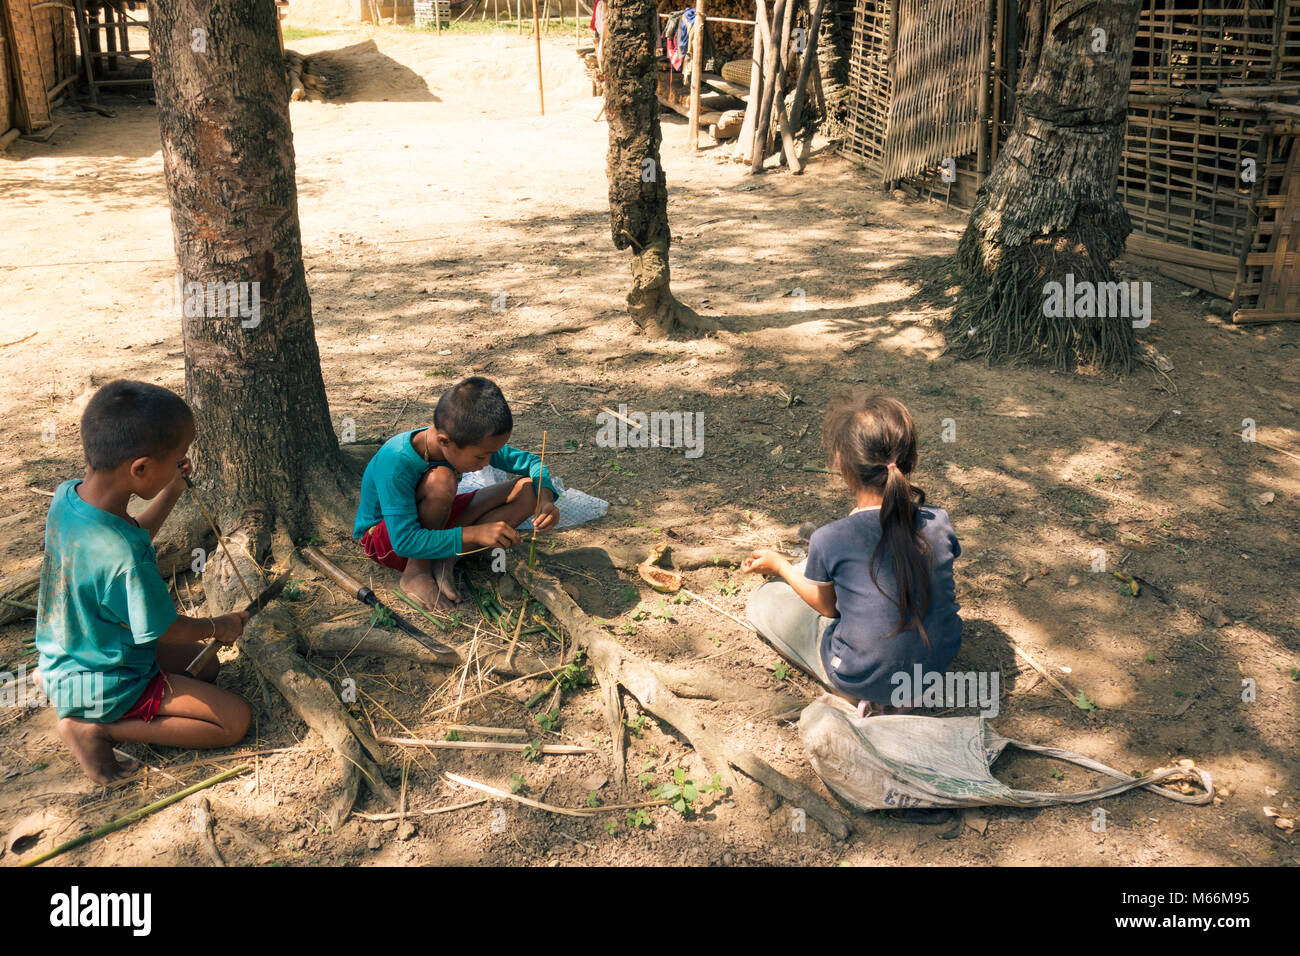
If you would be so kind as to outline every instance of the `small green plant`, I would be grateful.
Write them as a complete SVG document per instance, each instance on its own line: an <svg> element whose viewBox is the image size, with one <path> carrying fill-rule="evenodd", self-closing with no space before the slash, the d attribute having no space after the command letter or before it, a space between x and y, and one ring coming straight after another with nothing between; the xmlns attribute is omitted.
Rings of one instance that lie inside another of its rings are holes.
<svg viewBox="0 0 1300 956"><path fill-rule="evenodd" d="M1186 692L1182 690L1176 689L1173 692L1173 696L1176 698L1181 698L1187 696Z"/></svg>
<svg viewBox="0 0 1300 956"><path fill-rule="evenodd" d="M1150 771L1134 770L1136 771L1131 771L1131 776L1137 779L1140 779L1149 776Z"/></svg>
<svg viewBox="0 0 1300 956"><path fill-rule="evenodd" d="M1095 701L1089 699L1083 691L1080 691L1075 701L1076 706L1081 710L1085 712L1094 712L1097 708Z"/></svg>
<svg viewBox="0 0 1300 956"><path fill-rule="evenodd" d="M680 592L671 599L671 603L679 605L692 603L689 595L684 592Z"/></svg>
<svg viewBox="0 0 1300 956"><path fill-rule="evenodd" d="M556 676L560 687L565 690L570 690L591 685L592 678L585 666L585 652L580 649L575 655L573 660Z"/></svg>
<svg viewBox="0 0 1300 956"><path fill-rule="evenodd" d="M655 616L663 620L676 622L671 610L667 608L666 602L664 600L660 600Z"/></svg>
<svg viewBox="0 0 1300 956"><path fill-rule="evenodd" d="M704 636L716 647L720 648L722 643L720 637L714 634L708 634Z"/></svg>
<svg viewBox="0 0 1300 956"><path fill-rule="evenodd" d="M512 794L518 794L527 791L528 787L526 780L520 773L516 772L510 777L509 789Z"/></svg>
<svg viewBox="0 0 1300 956"><path fill-rule="evenodd" d="M591 808L596 808L602 805L602 802L597 792L593 790L589 792L587 799L587 806Z"/></svg>
<svg viewBox="0 0 1300 956"><path fill-rule="evenodd" d="M638 739L642 738L647 719L644 714L640 714L633 718L624 717L624 723L630 733Z"/></svg>
<svg viewBox="0 0 1300 956"><path fill-rule="evenodd" d="M633 621L638 621L647 616L649 612L645 608L643 603L638 603L637 607L633 609L630 615Z"/></svg>
<svg viewBox="0 0 1300 956"><path fill-rule="evenodd" d="M618 830L619 824L616 820L609 820L602 825L607 834L612 835Z"/></svg>
<svg viewBox="0 0 1300 956"><path fill-rule="evenodd" d="M1155 663L1155 656L1153 652L1148 652L1145 656L1144 660L1148 663Z"/></svg>
<svg viewBox="0 0 1300 956"><path fill-rule="evenodd" d="M621 631L622 634L630 636L636 634L636 628L633 624L627 623L622 626Z"/></svg>
<svg viewBox="0 0 1300 956"><path fill-rule="evenodd" d="M786 680L789 674L789 667L786 662L780 661L775 666L773 670L774 675L777 679L782 681Z"/></svg>
<svg viewBox="0 0 1300 956"><path fill-rule="evenodd" d="M300 600L301 594L301 582L292 579L284 588L281 595L284 600L292 602Z"/></svg>
<svg viewBox="0 0 1300 956"><path fill-rule="evenodd" d="M530 761L534 761L539 760L542 755L542 751L540 739L535 739L527 744L522 753L523 759Z"/></svg>
<svg viewBox="0 0 1300 956"><path fill-rule="evenodd" d="M713 586L720 593L726 596L734 596L739 590L739 586L729 581L723 581L715 582Z"/></svg>
<svg viewBox="0 0 1300 956"><path fill-rule="evenodd" d="M534 715L533 720L540 726L543 731L552 731L558 726L560 710L558 706L548 712L544 712Z"/></svg>
<svg viewBox="0 0 1300 956"><path fill-rule="evenodd" d="M463 736L457 730L449 730L446 735L445 739L452 742L464 740Z"/></svg>
<svg viewBox="0 0 1300 956"><path fill-rule="evenodd" d="M649 812L643 808L631 811L627 814L626 823L630 829L634 829L643 827L648 828L652 826L652 821Z"/></svg>
<svg viewBox="0 0 1300 956"><path fill-rule="evenodd" d="M1054 769L1050 772L1050 776L1054 779L1058 780L1063 780L1064 776L1063 772L1058 769Z"/></svg>
<svg viewBox="0 0 1300 956"><path fill-rule="evenodd" d="M1293 682L1300 682L1300 669L1295 668L1291 668L1288 673L1290 678Z"/></svg>
<svg viewBox="0 0 1300 956"><path fill-rule="evenodd" d="M382 606L373 608L369 618L369 624L373 627L378 627L390 630L396 627L396 619L390 610L385 607Z"/></svg>

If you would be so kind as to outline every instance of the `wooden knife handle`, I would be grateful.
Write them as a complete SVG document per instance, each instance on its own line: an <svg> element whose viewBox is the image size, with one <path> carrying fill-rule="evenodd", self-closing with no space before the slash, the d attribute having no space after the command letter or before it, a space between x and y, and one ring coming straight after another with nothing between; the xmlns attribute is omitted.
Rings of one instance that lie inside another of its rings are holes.
<svg viewBox="0 0 1300 956"><path fill-rule="evenodd" d="M218 651L222 645L214 637L186 668L186 673L193 677L197 677L200 671L212 660L216 657Z"/></svg>
<svg viewBox="0 0 1300 956"><path fill-rule="evenodd" d="M306 547L301 550L300 554L315 567L352 595L357 596L366 589L365 585L354 578L346 572L329 561L313 547Z"/></svg>

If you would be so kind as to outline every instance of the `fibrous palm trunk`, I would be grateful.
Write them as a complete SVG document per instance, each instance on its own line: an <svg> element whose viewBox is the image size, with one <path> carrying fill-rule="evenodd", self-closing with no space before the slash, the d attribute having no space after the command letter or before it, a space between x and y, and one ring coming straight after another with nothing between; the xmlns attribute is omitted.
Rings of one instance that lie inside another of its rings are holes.
<svg viewBox="0 0 1300 956"><path fill-rule="evenodd" d="M1045 6L1038 60L1027 64L1013 129L977 199L958 251L965 286L948 333L957 350L994 357L1034 356L1065 368L1080 363L1127 369L1136 343L1132 321L1126 315L1057 317L1044 307L1050 284L1112 283L1116 278L1110 263L1122 253L1132 224L1115 192L1125 129L1130 70L1141 0L1039 0ZM1031 11L1031 29L1039 11Z"/></svg>

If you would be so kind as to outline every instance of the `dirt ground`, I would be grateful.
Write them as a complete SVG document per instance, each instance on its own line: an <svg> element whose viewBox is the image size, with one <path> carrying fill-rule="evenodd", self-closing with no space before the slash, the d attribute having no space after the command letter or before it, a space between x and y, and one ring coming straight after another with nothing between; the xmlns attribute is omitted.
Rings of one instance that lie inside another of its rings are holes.
<svg viewBox="0 0 1300 956"><path fill-rule="evenodd" d="M852 505L819 468L820 417L831 396L848 385L887 389L909 404L923 433L918 483L951 514L963 548L956 577L967 637L954 670L1000 670L1004 694L994 726L1005 736L1080 751L1124 771L1142 772L1190 758L1224 789L1211 807L1183 806L1140 791L1106 801L1107 829L1096 833L1091 805L1030 811L992 809L950 829L855 812L855 836L839 845L811 820L801 834L781 801L726 800L689 819L656 807L646 827L630 827L623 813L572 819L501 800L399 823L351 818L335 833L322 824L321 745L233 651L220 680L254 702L256 728L240 749L203 754L157 750L148 762L189 783L248 759L257 770L211 789L218 851L232 864L927 864L1284 865L1298 862L1297 836L1276 826L1265 806L1294 818L1300 713L1300 632L1296 583L1300 463L1266 444L1300 453L1300 327L1232 327L1223 306L1128 261L1121 272L1154 283L1154 323L1140 335L1174 363L1167 377L1143 368L1122 380L951 360L936 329L952 302L944 273L965 222L959 212L884 195L863 172L822 149L804 174L749 176L721 150L686 151L684 125L664 117L676 294L728 330L700 341L648 342L623 315L629 263L610 243L604 172L606 130L568 36L544 42L546 117L539 116L531 40L513 34L432 36L388 29L339 33L292 42L304 54L333 49L350 82L342 102L292 104L305 257L331 411L364 442L427 422L441 388L474 371L500 381L516 411L515 445L536 450L546 430L552 467L569 485L610 499L604 520L558 533L538 550L626 542L725 547L774 543L776 529L841 517ZM180 327L153 314L151 288L175 269L154 107L123 96L113 119L64 109L51 144L17 143L0 157L0 409L0 575L39 564L47 490L82 471L77 420L93 389L122 375L184 390ZM530 738L594 745L591 755L546 757L390 750L414 810L464 803L477 796L441 778L444 768L503 788L519 773L532 799L578 808L611 761L595 688L565 692L555 730L542 732L522 706L543 685L533 681L464 708L459 722L526 729ZM674 603L629 575L562 570L581 600L631 650L657 660L713 667L738 682L815 696L813 687L749 634L698 602ZM53 813L38 847L79 833L178 788L156 772L109 796L87 783L58 740L49 710L0 711L0 834L36 810ZM359 657L312 659L333 680L356 679L360 712L381 732L445 736L449 716L427 713L457 699L460 673ZM209 864L190 799L60 858L67 864ZM704 413L704 454L595 446L599 406ZM698 712L783 771L820 790L794 726L699 701ZM679 766L704 783L704 769L672 729L649 722L630 741L629 770L659 784ZM1038 758L1006 757L996 766L1002 779L1021 789L1076 790L1091 786L1091 773ZM755 581L726 566L687 573L687 586L738 616ZM339 534L320 546L382 589L396 583ZM351 609L318 581L302 582L303 617ZM0 630L0 667L18 666L30 619ZM1095 551L1150 584L1133 598L1113 575L1090 571ZM1014 654L1015 642L1095 709L1082 710ZM597 788L605 805L645 799L637 783ZM182 574L177 598L189 608L202 591ZM478 615L466 614L452 640L469 645ZM0 863L11 865L32 850L5 840ZM1241 441L1243 419L1257 422L1257 443Z"/></svg>

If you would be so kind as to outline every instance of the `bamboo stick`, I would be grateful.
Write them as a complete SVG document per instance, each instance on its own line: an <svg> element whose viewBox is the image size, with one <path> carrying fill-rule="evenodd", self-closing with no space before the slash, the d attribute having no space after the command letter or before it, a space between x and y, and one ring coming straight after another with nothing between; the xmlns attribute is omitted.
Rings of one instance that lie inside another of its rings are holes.
<svg viewBox="0 0 1300 956"><path fill-rule="evenodd" d="M521 753L531 744L494 741L454 741L380 736L375 739L380 743L407 746L420 746L429 749L512 752ZM543 744L536 750L545 755L570 755L591 753L596 752L594 748L575 745L551 744Z"/></svg>
<svg viewBox="0 0 1300 956"><path fill-rule="evenodd" d="M537 7L539 0L533 0L532 6L533 14L533 31L534 31L538 78L540 115L545 116L544 104L542 64L540 42L540 29L538 19L538 11Z"/></svg>
<svg viewBox="0 0 1300 956"><path fill-rule="evenodd" d="M213 776L169 796L130 813L105 825L64 843L42 854L19 863L19 867L30 867L35 866L76 847L92 841L124 827L189 796L248 770L249 766L245 764Z"/></svg>

